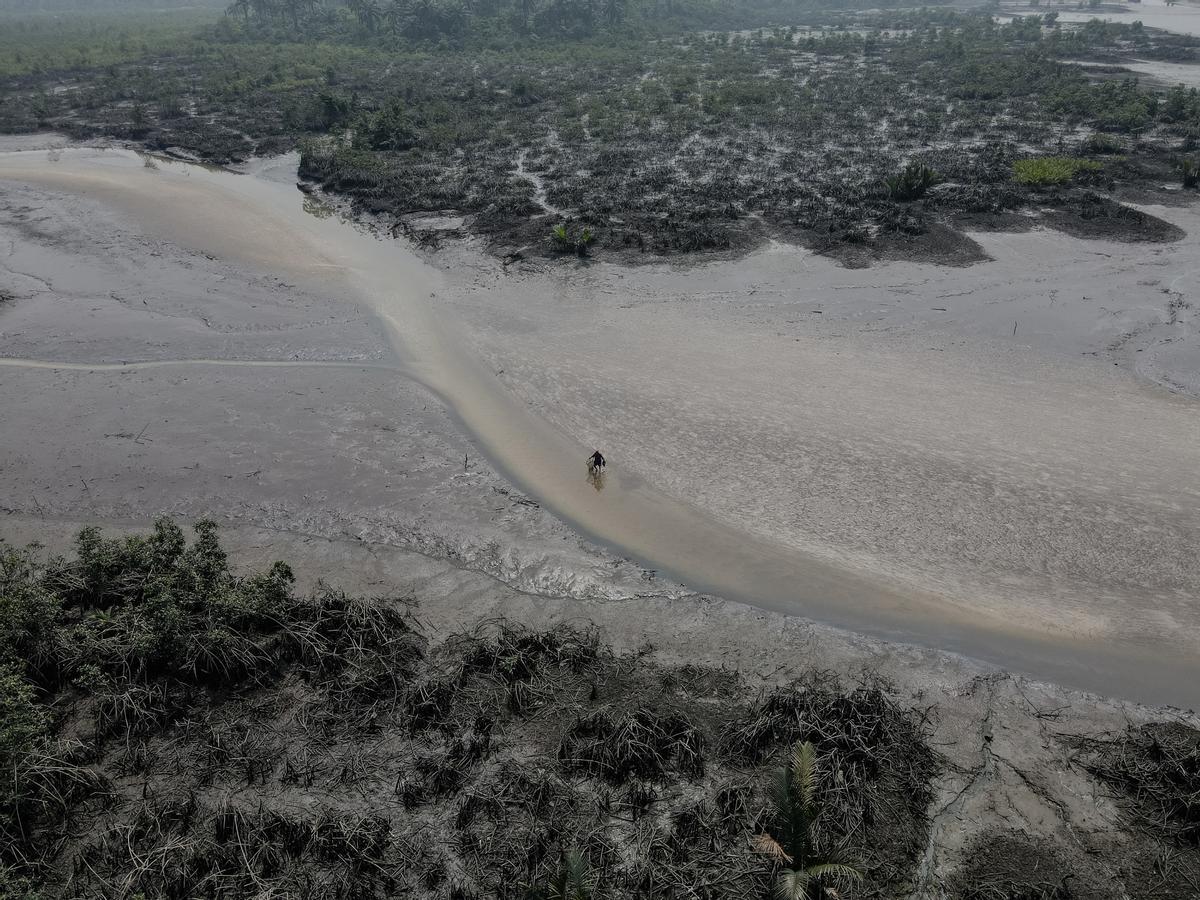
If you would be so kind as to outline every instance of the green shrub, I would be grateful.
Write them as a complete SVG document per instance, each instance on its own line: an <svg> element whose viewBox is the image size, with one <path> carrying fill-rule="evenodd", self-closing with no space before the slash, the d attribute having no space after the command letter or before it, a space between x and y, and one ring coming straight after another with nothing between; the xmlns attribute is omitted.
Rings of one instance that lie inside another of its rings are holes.
<svg viewBox="0 0 1200 900"><path fill-rule="evenodd" d="M36 685L50 684L55 678L55 660L57 656L58 626L62 613L61 599L41 582L31 552L0 545L0 671L7 670L24 676Z"/></svg>
<svg viewBox="0 0 1200 900"><path fill-rule="evenodd" d="M1015 179L1018 183L1037 186L1062 184L1070 181L1080 172L1099 171L1102 167L1099 162L1072 157L1051 156L1026 159L1016 161L1013 166Z"/></svg>
<svg viewBox="0 0 1200 900"><path fill-rule="evenodd" d="M356 147L363 149L395 151L409 150L419 143L418 127L399 98L391 98L380 110L366 117L360 122L356 136Z"/></svg>
<svg viewBox="0 0 1200 900"><path fill-rule="evenodd" d="M924 196L926 192L940 181L939 175L929 167L923 164L914 162L907 165L902 172L884 179L884 185L890 198L897 201L906 202L919 199Z"/></svg>
<svg viewBox="0 0 1200 900"><path fill-rule="evenodd" d="M1082 148L1087 153L1100 155L1105 154L1116 154L1122 152L1122 146L1119 140L1110 135L1098 132L1089 136L1084 142Z"/></svg>
<svg viewBox="0 0 1200 900"><path fill-rule="evenodd" d="M26 882L5 866L24 863L25 857L19 850L47 816L96 791L105 782L97 773L79 765L76 759L79 742L53 739L51 716L32 685L11 670L0 669L0 899L33 897Z"/></svg>
<svg viewBox="0 0 1200 900"><path fill-rule="evenodd" d="M577 237L573 236L564 223L558 223L551 230L550 239L553 249L559 253L573 253L581 257L587 256L590 247L595 241L595 234L589 227L584 227Z"/></svg>
<svg viewBox="0 0 1200 900"><path fill-rule="evenodd" d="M25 794L25 770L28 763L48 741L48 718L45 710L35 700L33 686L11 670L0 669L0 834L11 836L18 831L22 811L28 800Z"/></svg>

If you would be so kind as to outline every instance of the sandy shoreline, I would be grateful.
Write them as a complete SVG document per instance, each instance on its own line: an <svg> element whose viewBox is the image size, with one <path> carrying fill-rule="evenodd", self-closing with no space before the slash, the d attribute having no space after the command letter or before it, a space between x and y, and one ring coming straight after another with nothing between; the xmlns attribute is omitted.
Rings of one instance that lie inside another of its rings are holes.
<svg viewBox="0 0 1200 900"><path fill-rule="evenodd" d="M6 284L16 300L0 312L8 420L38 423L10 436L0 486L10 516L143 522L160 511L384 543L458 560L521 588L551 595L613 599L661 591L651 572L579 537L502 478L530 474L582 524L627 538L645 560L702 558L759 606L791 594L805 599L775 608L942 648L965 648L1000 663L1139 697L1190 705L1197 644L1195 540L1198 514L1194 402L1128 378L1136 343L1174 345L1168 375L1191 372L1195 341L1187 305L1167 322L1172 297L1187 298L1196 274L1185 263L1194 239L1150 250L1034 234L996 236L989 247L996 261L962 271L892 264L863 272L775 248L736 264L624 271L606 265L504 276L497 263L459 251L392 269L429 287L430 303L391 305L395 282L364 284L404 351L395 358L379 319L339 298L333 281L388 247L368 238L343 250L328 244L304 263L304 285L219 258L204 241L251 260L277 252L264 232L247 243L205 233L202 252L145 235L110 207L122 158L110 155L104 183L74 180L89 196L5 186ZM580 476L572 449L600 445L620 464L599 493ZM141 371L22 368L16 358L88 363L154 359L181 364ZM450 333L483 362L447 381ZM496 471L455 427L459 417L488 434ZM186 364L208 359L314 363L287 367ZM1014 314L1026 330L1016 343L989 334ZM406 369L456 405L451 417L428 389L383 367ZM1047 662L1068 643L1081 655L1064 671ZM177 185L188 169L135 175ZM693 525L684 510L701 510L714 525ZM217 208L200 212L200 226L219 224ZM516 403L502 410L486 406L505 394ZM335 235L337 222L319 222L317 235ZM1128 335L1122 347L1107 349L1113 331ZM691 569L690 583L707 588L702 569ZM1084 358L1099 343L1111 359ZM152 229L168 221L147 207ZM476 391L491 378L503 393ZM1036 288L1057 276L1065 288ZM1184 225L1194 212L1171 210Z"/></svg>

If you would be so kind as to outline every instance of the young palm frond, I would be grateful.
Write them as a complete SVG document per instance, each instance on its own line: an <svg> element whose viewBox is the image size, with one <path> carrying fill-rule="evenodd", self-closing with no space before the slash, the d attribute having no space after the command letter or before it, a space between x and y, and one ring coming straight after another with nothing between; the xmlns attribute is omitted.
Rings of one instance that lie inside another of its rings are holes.
<svg viewBox="0 0 1200 900"><path fill-rule="evenodd" d="M815 801L816 781L816 753L814 745L809 740L800 743L794 748L791 763L791 774L795 790L807 813L814 817L816 813Z"/></svg>
<svg viewBox="0 0 1200 900"><path fill-rule="evenodd" d="M809 895L813 879L806 871L802 870L785 869L776 879L773 894L779 900L805 900Z"/></svg>
<svg viewBox="0 0 1200 900"><path fill-rule="evenodd" d="M590 900L592 890L590 870L586 858L578 849L572 848L565 853L560 878L559 888L557 896L558 900Z"/></svg>
<svg viewBox="0 0 1200 900"><path fill-rule="evenodd" d="M781 870L774 887L774 895L781 900L796 900L824 896L836 896L836 890L829 886L861 880L863 874L836 852L823 852L817 845L816 823L821 811L817 799L817 754L813 744L805 740L794 747L786 765L778 771L770 792L775 820L774 832L759 835L754 842L755 849L772 860Z"/></svg>
<svg viewBox="0 0 1200 900"><path fill-rule="evenodd" d="M527 895L527 900L591 900L594 888L592 876L587 859L576 847L564 852L559 870L549 884L533 888Z"/></svg>

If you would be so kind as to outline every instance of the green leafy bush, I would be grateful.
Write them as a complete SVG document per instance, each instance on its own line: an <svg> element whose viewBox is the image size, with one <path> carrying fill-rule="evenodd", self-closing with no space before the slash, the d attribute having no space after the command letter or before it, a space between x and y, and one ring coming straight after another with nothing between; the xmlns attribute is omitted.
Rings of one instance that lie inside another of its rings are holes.
<svg viewBox="0 0 1200 900"><path fill-rule="evenodd" d="M0 824L0 835L9 838L16 833L28 800L25 791L25 776L28 763L49 740L49 726L46 711L34 700L34 687L12 671L0 669Z"/></svg>
<svg viewBox="0 0 1200 900"><path fill-rule="evenodd" d="M581 257L587 256L590 246L595 242L595 234L589 227L584 227L577 237L570 232L565 223L558 223L551 230L550 239L553 249L559 253L573 253Z"/></svg>
<svg viewBox="0 0 1200 900"><path fill-rule="evenodd" d="M1105 154L1116 154L1121 152L1123 148L1119 140L1110 135L1098 131L1089 136L1082 144L1083 152L1100 155Z"/></svg>
<svg viewBox="0 0 1200 900"><path fill-rule="evenodd" d="M360 145L365 149L395 151L409 150L418 144L419 140L418 130L400 98L391 98L379 111L368 116L360 122L356 136L356 145Z"/></svg>
<svg viewBox="0 0 1200 900"><path fill-rule="evenodd" d="M1014 163L1013 167L1015 180L1022 184L1038 186L1063 184L1069 182L1080 172L1098 171L1102 168L1100 163L1075 157L1051 156L1019 160Z"/></svg>

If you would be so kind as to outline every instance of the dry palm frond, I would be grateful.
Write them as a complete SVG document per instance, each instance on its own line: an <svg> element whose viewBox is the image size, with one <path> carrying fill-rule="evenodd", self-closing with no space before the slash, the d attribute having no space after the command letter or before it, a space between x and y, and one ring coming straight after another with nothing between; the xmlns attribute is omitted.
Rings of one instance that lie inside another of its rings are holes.
<svg viewBox="0 0 1200 900"><path fill-rule="evenodd" d="M752 845L754 850L766 856L775 862L783 864L791 864L793 859L779 843L767 833L762 833L752 837Z"/></svg>

